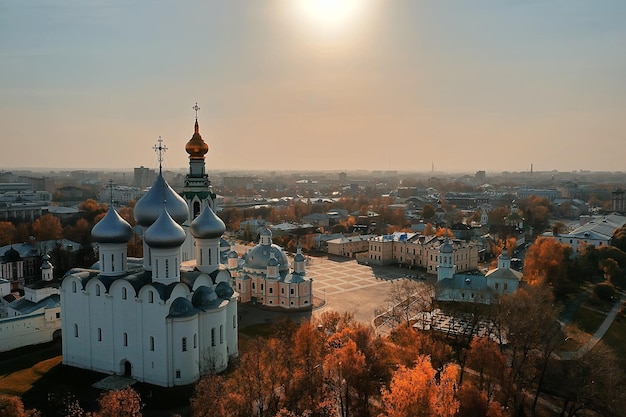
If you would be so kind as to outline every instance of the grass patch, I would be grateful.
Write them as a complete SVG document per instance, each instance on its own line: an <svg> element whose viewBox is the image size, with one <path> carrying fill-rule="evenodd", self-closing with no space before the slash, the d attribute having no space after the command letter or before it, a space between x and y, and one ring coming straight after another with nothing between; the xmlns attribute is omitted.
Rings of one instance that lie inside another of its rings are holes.
<svg viewBox="0 0 626 417"><path fill-rule="evenodd" d="M0 392L12 395L20 396L32 388L34 384L53 368L61 363L62 358L60 355L52 358L41 361L29 368L13 372L5 376L0 377Z"/></svg>
<svg viewBox="0 0 626 417"><path fill-rule="evenodd" d="M626 319L615 319L602 340L614 350L621 362L621 366L622 370L626 371Z"/></svg>
<svg viewBox="0 0 626 417"><path fill-rule="evenodd" d="M606 315L597 311L593 310L583 307L581 307L577 312L574 318L574 322L577 323L579 328L584 332L592 334L596 331L606 318Z"/></svg>

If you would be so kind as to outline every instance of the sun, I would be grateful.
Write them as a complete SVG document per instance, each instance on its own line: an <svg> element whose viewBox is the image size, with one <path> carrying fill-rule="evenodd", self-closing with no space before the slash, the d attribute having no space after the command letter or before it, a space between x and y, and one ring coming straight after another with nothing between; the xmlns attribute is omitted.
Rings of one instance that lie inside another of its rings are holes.
<svg viewBox="0 0 626 417"><path fill-rule="evenodd" d="M293 0L293 4L296 12L304 23L317 30L328 33L336 33L347 29L357 24L366 9L368 0Z"/></svg>

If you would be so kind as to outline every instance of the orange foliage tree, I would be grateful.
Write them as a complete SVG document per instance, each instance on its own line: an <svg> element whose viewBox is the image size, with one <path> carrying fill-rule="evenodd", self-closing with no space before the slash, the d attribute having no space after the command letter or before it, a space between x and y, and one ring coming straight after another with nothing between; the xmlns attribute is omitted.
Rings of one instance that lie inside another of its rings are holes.
<svg viewBox="0 0 626 417"><path fill-rule="evenodd" d="M568 245L562 244L555 239L548 237L539 237L530 247L526 254L524 265L524 277L527 282L531 284L550 284L556 287L560 287L566 284L567 280L567 263L572 252L572 248Z"/></svg>
<svg viewBox="0 0 626 417"><path fill-rule="evenodd" d="M63 231L60 220L52 214L43 214L40 218L36 219L32 226L34 235L37 239L41 241L46 240L50 240L61 239L63 236Z"/></svg>
<svg viewBox="0 0 626 417"><path fill-rule="evenodd" d="M388 389L382 388L382 400L384 409L381 416L392 417L430 417L439 416L452 417L458 412L459 404L456 393L457 389L458 369L452 365L446 365L437 380L436 373L431 364L429 357L421 355L416 360L414 367L410 368L402 366L395 372Z"/></svg>
<svg viewBox="0 0 626 417"><path fill-rule="evenodd" d="M0 394L0 417L39 417L40 413L36 410L26 410L21 399L15 396L9 395Z"/></svg>
<svg viewBox="0 0 626 417"><path fill-rule="evenodd" d="M141 399L138 393L130 387L119 390L113 390L102 394L98 400L99 410L93 414L96 417L139 417L143 414L141 412L142 404Z"/></svg>
<svg viewBox="0 0 626 417"><path fill-rule="evenodd" d="M0 221L0 246L9 245L7 244L15 243L14 239L17 232L17 230L13 223L8 221Z"/></svg>

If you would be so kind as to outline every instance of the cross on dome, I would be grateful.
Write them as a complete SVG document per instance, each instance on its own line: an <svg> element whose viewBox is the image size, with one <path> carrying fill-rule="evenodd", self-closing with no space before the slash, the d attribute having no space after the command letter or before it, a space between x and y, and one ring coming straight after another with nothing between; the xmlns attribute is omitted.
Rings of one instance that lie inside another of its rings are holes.
<svg viewBox="0 0 626 417"><path fill-rule="evenodd" d="M109 182L110 201L110 205L113 206L113 194L114 184L112 179L110 179Z"/></svg>
<svg viewBox="0 0 626 417"><path fill-rule="evenodd" d="M192 109L195 110L196 116L195 115L197 121L198 115L198 111L200 110L200 106L199 108L197 101L194 106L193 105Z"/></svg>
<svg viewBox="0 0 626 417"><path fill-rule="evenodd" d="M158 143L153 146L154 151L158 153L159 170L160 174L162 171L163 153L167 151L168 148L163 144L163 140L161 136L159 136L157 141Z"/></svg>

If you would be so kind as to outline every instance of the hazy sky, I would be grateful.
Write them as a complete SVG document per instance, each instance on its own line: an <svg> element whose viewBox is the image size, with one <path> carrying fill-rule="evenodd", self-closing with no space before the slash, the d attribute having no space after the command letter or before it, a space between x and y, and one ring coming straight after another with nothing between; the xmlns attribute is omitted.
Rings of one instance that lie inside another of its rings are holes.
<svg viewBox="0 0 626 417"><path fill-rule="evenodd" d="M429 171L433 162L440 171L525 171L534 163L534 170L626 170L626 1L622 0L246 0L5 0L0 3L0 170L19 167L120 168L158 165L152 147L161 135L169 148L163 166L171 169L188 166L184 145L193 133L194 103L198 101L200 130L210 149L207 158L208 169L333 169L387 169Z"/></svg>

